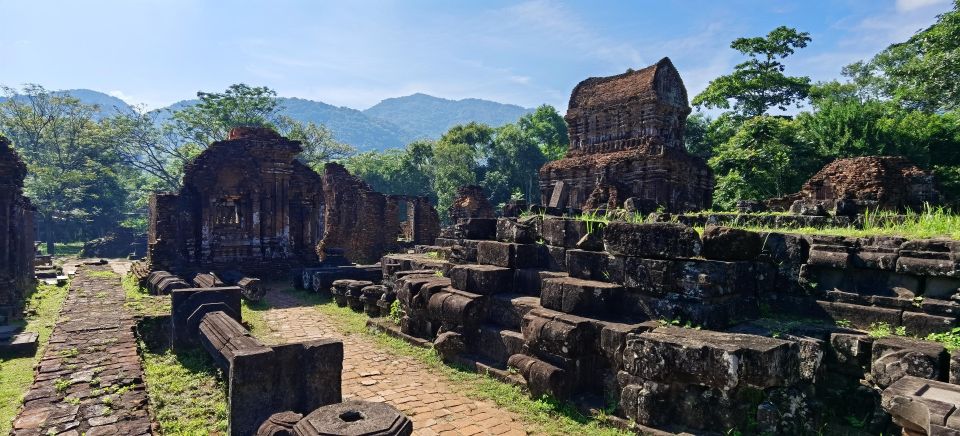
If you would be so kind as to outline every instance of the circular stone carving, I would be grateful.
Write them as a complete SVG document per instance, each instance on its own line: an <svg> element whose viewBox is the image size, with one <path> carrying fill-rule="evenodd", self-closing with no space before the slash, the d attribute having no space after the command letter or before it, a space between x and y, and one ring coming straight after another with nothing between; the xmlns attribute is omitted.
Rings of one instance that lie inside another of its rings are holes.
<svg viewBox="0 0 960 436"><path fill-rule="evenodd" d="M353 400L321 407L317 409L302 419L294 428L294 434L302 436L407 436L412 435L413 427L411 420L393 407L385 403L371 402Z"/></svg>

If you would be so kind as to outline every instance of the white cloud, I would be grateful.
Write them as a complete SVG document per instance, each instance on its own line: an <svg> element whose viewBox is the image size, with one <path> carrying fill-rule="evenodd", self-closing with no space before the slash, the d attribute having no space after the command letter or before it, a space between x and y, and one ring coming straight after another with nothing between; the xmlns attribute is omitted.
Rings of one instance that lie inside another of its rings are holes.
<svg viewBox="0 0 960 436"><path fill-rule="evenodd" d="M901 12L912 11L918 9L924 8L935 5L940 5L945 4L949 2L949 0L896 0L896 9Z"/></svg>
<svg viewBox="0 0 960 436"><path fill-rule="evenodd" d="M118 98L131 105L141 104L138 100L131 96L126 94L119 90L115 90L107 92L107 94L114 97Z"/></svg>

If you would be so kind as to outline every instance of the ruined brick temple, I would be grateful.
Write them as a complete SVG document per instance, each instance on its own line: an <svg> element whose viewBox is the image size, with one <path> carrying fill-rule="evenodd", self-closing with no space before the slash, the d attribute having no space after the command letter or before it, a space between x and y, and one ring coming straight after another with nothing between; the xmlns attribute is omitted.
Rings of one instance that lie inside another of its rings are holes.
<svg viewBox="0 0 960 436"><path fill-rule="evenodd" d="M590 78L579 83L573 90L565 118L569 129L570 144L566 158L548 163L540 169L540 187L543 198L553 207L581 209L612 208L621 207L626 199L632 198L645 209L662 208L667 211L678 212L710 208L714 179L711 171L703 160L687 153L684 147L683 135L686 118L690 112L685 88L677 70L667 57L653 66L610 77Z"/></svg>
<svg viewBox="0 0 960 436"><path fill-rule="evenodd" d="M34 209L29 199L24 196L22 191L24 179L27 173L26 165L19 158L8 139L0 135L0 307L11 308L10 312L18 311L23 301L24 291L32 282L34 274Z"/></svg>
<svg viewBox="0 0 960 436"><path fill-rule="evenodd" d="M235 128L226 140L213 143L185 168L182 188L176 193L157 194L151 197L148 242L148 259L151 270L193 270L240 269L250 274L271 275L285 274L289 269L319 264L325 251L335 248L353 262L374 262L385 252L396 249L403 239L416 244L432 242L439 231L439 219L433 206L423 198L388 196L374 191L362 181L352 176L339 164L326 164L323 176L296 159L302 149L300 143L283 137L271 130L262 128Z"/></svg>
<svg viewBox="0 0 960 436"><path fill-rule="evenodd" d="M866 210L888 210L892 211L921 210L925 204L939 204L939 194L935 187L934 177L904 157L896 156L869 156L839 159L828 164L806 182L799 192L784 197L767 200L767 206L773 209L798 211L805 208L809 209L818 205L823 209L843 215L861 214Z"/></svg>

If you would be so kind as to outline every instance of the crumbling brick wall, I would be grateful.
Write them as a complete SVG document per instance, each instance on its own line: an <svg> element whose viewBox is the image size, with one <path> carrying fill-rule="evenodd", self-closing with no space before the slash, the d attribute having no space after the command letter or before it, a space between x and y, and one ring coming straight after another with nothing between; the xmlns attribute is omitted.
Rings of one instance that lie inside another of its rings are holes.
<svg viewBox="0 0 960 436"><path fill-rule="evenodd" d="M804 184L799 192L784 197L767 200L767 206L776 209L786 209L796 202L822 202L830 209L836 209L838 201L846 200L852 203L857 212L861 212L865 209L901 211L908 210L921 210L925 204L938 204L940 200L939 194L936 189L933 176L902 156L867 156L860 157L837 159L824 167Z"/></svg>
<svg viewBox="0 0 960 436"><path fill-rule="evenodd" d="M671 212L678 212L704 209L711 207L714 179L712 172L703 160L687 153L682 142L686 117L691 110L687 103L687 94L679 74L667 57L656 64L637 71L632 71L616 76L586 79L573 90L566 119L569 131L570 144L566 158L548 163L540 169L540 186L542 198L550 199L556 186L562 182L564 198L557 203L576 209L604 207L621 207L628 197L653 202ZM609 195L602 201L587 202L598 185L617 183L616 195L611 203Z"/></svg>
<svg viewBox="0 0 960 436"><path fill-rule="evenodd" d="M323 190L326 201L326 212L323 239L317 250L320 254L327 248L343 248L348 259L358 263L374 263L384 253L390 251L395 247L399 230L399 222L395 201L389 201L385 195L375 191L363 181L351 175L340 163L329 163L325 166L323 178Z"/></svg>
<svg viewBox="0 0 960 436"><path fill-rule="evenodd" d="M461 186L457 190L457 195L453 203L448 210L448 215L451 221L454 223L461 219L474 218L492 218L496 215L494 209L489 201L485 191L482 187L474 185Z"/></svg>
<svg viewBox="0 0 960 436"><path fill-rule="evenodd" d="M34 242L34 209L29 199L23 196L23 181L27 173L26 165L19 158L8 139L0 135L0 306L12 306L19 309L23 302L24 291L30 285L34 274L33 265L35 253Z"/></svg>

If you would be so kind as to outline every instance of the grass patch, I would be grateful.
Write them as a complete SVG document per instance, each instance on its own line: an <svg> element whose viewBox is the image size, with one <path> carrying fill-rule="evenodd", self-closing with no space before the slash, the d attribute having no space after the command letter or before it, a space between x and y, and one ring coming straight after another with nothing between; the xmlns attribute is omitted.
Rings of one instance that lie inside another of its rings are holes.
<svg viewBox="0 0 960 436"><path fill-rule="evenodd" d="M945 208L927 206L923 211L919 212L910 211L904 214L886 211L868 212L864 214L861 225L816 227L777 227L771 226L741 225L734 223L725 223L726 226L761 232L773 231L803 234L813 234L851 237L896 236L914 239L920 239L944 237L955 239L960 239L960 216ZM703 229L698 229L701 234Z"/></svg>
<svg viewBox="0 0 960 436"><path fill-rule="evenodd" d="M86 274L91 277L100 278L119 278L119 275L112 271L103 271L97 270L99 271L88 271Z"/></svg>
<svg viewBox="0 0 960 436"><path fill-rule="evenodd" d="M267 338L271 331L264 320L262 312L270 308L264 301L257 302L253 302L243 299L241 302L241 316L244 325L251 333L251 334L262 342L266 342L264 338Z"/></svg>
<svg viewBox="0 0 960 436"><path fill-rule="evenodd" d="M227 430L227 393L223 375L214 365L207 353L201 349L192 349L175 354L168 349L164 349L152 351L141 342L145 378L150 404L162 434L225 434Z"/></svg>
<svg viewBox="0 0 960 436"><path fill-rule="evenodd" d="M318 311L333 320L344 334L361 334L369 336L380 346L400 355L412 357L427 365L433 373L440 374L456 385L459 391L474 399L493 401L501 408L518 414L523 422L531 426L534 434L564 435L574 434L606 436L635 434L604 425L600 419L584 415L568 404L562 403L550 398L533 399L520 388L461 367L446 365L433 350L414 346L400 339L369 329L366 324L367 316L349 309L336 306L331 300L306 291L290 289L284 292L292 294L304 302L315 306Z"/></svg>
<svg viewBox="0 0 960 436"><path fill-rule="evenodd" d="M125 306L132 312L135 317L156 316L170 315L170 297L150 295L146 289L140 286L136 278L133 274L127 274L121 281L122 288L124 289L126 299Z"/></svg>
<svg viewBox="0 0 960 436"><path fill-rule="evenodd" d="M11 429L11 423L18 412L22 402L22 398L32 382L34 374L33 368L42 356L54 327L61 307L67 294L68 284L60 286L41 284L28 296L26 303L26 313L29 314L26 320L25 330L37 332L39 336L39 342L38 351L35 356L12 358L0 356L0 434L8 434Z"/></svg>
<svg viewBox="0 0 960 436"><path fill-rule="evenodd" d="M54 252L55 250L55 256L60 257L78 257L80 252L82 250L84 243L83 241L76 241L72 242L59 242L55 243ZM47 251L47 245L44 241L38 249L38 254L43 255L49 254Z"/></svg>

